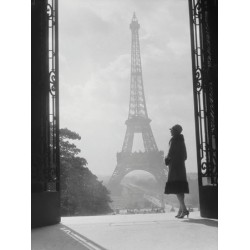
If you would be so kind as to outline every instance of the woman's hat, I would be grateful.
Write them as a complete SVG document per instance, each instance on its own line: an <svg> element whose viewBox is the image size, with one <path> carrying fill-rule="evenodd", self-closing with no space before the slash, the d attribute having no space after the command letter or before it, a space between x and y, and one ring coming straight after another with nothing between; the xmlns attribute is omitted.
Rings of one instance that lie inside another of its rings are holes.
<svg viewBox="0 0 250 250"><path fill-rule="evenodd" d="M183 129L182 128L179 124L174 125L171 129L170 127L170 130L173 130L179 133L181 133Z"/></svg>

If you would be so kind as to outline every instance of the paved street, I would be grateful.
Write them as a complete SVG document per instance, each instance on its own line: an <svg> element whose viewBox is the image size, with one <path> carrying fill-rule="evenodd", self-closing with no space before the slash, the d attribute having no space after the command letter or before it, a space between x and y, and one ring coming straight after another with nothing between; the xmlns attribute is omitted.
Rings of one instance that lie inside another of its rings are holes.
<svg viewBox="0 0 250 250"><path fill-rule="evenodd" d="M175 219L175 213L146 214L124 215L92 216L80 217L63 217L61 222L58 226L47 227L47 240L46 238L46 229L38 229L32 230L32 250L45 249L68 249L70 250L79 249L136 250L161 250L165 249L174 250L187 249L194 250L213 250L218 249L217 243L218 239L218 221L209 219L201 218L198 212L192 212L188 219ZM47 248L39 248L45 241ZM52 232L48 233L49 229Z"/></svg>

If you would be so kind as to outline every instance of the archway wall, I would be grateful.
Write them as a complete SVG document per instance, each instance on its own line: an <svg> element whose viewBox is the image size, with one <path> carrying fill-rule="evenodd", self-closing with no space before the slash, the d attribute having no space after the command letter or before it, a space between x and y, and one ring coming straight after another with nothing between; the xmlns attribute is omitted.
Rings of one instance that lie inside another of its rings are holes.
<svg viewBox="0 0 250 250"><path fill-rule="evenodd" d="M53 53L57 46L56 39L54 41L52 51L49 50L53 43L49 43L49 39L52 35L50 32L50 23L53 23L54 31L54 39L55 37L55 31L58 27L57 19L55 19L57 12L57 0L37 0L31 2L31 193L31 226L36 227L54 224L60 222L59 165L58 123L55 122L59 119L58 106L56 95L58 98L58 78L56 79L53 72L53 77L51 73L52 68L56 71L56 66L55 61L59 53ZM52 117L52 128L51 127L51 121L50 117ZM51 63L51 57L53 57L53 63ZM48 12L51 7L53 11Z"/></svg>

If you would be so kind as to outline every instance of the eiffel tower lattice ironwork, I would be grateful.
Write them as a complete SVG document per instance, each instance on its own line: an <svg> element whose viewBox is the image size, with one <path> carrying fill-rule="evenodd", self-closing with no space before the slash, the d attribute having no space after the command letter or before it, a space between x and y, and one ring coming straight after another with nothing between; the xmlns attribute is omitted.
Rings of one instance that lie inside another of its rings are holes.
<svg viewBox="0 0 250 250"><path fill-rule="evenodd" d="M128 118L125 123L127 128L122 148L122 151L117 153L117 165L109 182L109 189L112 191L116 190L117 186L126 174L135 170L143 170L152 174L155 178L161 189L165 183L166 177L164 170L164 151L159 151L151 129L150 123L151 121L148 117L144 92L142 73L139 38L139 30L140 26L136 17L135 13L134 13L130 27L132 34L131 59L131 73L130 92L129 113ZM135 133L141 133L145 152L132 152L133 142Z"/></svg>

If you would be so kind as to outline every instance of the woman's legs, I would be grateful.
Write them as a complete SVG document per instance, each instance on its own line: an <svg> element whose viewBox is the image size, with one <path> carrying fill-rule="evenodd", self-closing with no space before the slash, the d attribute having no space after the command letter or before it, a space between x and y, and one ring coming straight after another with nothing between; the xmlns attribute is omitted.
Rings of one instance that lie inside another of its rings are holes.
<svg viewBox="0 0 250 250"><path fill-rule="evenodd" d="M184 198L185 198L184 193L179 193L181 194L177 194L177 198L178 198L180 204L180 208L182 211L186 211L187 209L185 205Z"/></svg>
<svg viewBox="0 0 250 250"><path fill-rule="evenodd" d="M182 212L180 216L178 216L176 217L181 219L185 217L186 216L188 217L189 216L189 212L186 207L185 205L184 198L184 196L185 198L184 193L180 193L182 194L178 194L178 198L182 209Z"/></svg>
<svg viewBox="0 0 250 250"><path fill-rule="evenodd" d="M177 216L181 214L183 210L182 205L181 199L179 194L176 194L177 198L179 202L179 210Z"/></svg>

